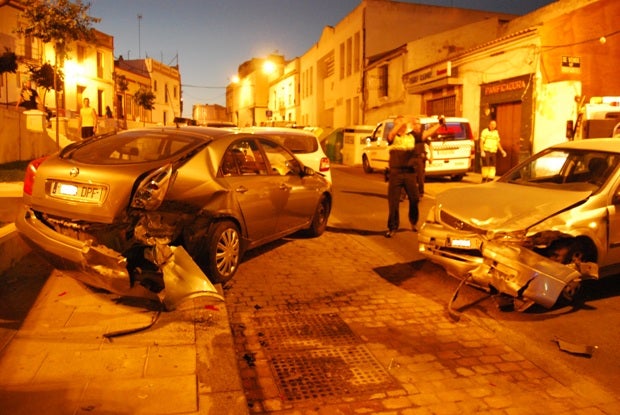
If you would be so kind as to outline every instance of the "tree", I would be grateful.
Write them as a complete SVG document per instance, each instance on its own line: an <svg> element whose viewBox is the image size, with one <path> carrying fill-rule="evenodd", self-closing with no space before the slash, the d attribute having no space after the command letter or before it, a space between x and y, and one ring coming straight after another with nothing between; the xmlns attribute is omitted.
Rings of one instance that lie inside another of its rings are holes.
<svg viewBox="0 0 620 415"><path fill-rule="evenodd" d="M54 69L48 62L38 67L34 66L29 66L30 77L37 85L45 90L45 93L42 101L45 102L45 96L49 90L55 89L55 76L58 80L56 88L58 88L57 92L63 91L64 83L64 73L60 70L54 71Z"/></svg>
<svg viewBox="0 0 620 415"><path fill-rule="evenodd" d="M68 0L30 0L25 2L22 17L24 25L17 28L17 33L39 39L44 43L53 43L55 56L54 69L54 91L60 91L58 84L59 80L58 71L63 65L65 59L70 49L70 44L78 40L94 41L95 35L91 24L99 22L99 18L89 16L90 3L84 3L78 0L74 3ZM59 116L59 98L57 92L55 96L56 112ZM57 145L59 145L59 131L57 122L56 135Z"/></svg>
<svg viewBox="0 0 620 415"><path fill-rule="evenodd" d="M16 73L18 65L17 64L17 55L8 48L5 48L5 52L0 56L0 76L6 73L4 85L8 85L8 73ZM8 105L8 93L5 95L7 99L7 107Z"/></svg>
<svg viewBox="0 0 620 415"><path fill-rule="evenodd" d="M153 93L151 89L147 89L143 87L139 87L141 88L135 93L133 98L135 103L139 106L146 110L154 110L154 104L156 97L154 93ZM144 116L143 118L143 124L145 124Z"/></svg>

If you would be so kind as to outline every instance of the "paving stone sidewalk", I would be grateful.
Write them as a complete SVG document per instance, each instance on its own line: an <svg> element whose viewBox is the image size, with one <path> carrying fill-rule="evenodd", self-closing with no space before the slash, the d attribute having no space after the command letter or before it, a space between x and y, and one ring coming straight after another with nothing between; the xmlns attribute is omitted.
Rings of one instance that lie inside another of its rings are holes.
<svg viewBox="0 0 620 415"><path fill-rule="evenodd" d="M245 260L233 282L225 289L225 293L241 376L251 413L267 413L291 415L312 414L383 414L398 415L421 414L620 414L618 398L598 385L584 382L576 372L573 379L557 379L499 340L494 333L464 316L458 321L451 320L445 304L402 289L380 277L377 270L411 261L386 251L366 237L332 229L317 239L291 239L265 248ZM427 271L423 267L406 277L416 278L415 273Z"/></svg>

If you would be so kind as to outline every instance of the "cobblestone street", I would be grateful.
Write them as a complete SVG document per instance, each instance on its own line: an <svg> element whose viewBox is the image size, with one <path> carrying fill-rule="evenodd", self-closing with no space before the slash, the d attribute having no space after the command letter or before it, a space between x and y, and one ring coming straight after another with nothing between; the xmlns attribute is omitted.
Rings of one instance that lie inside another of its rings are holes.
<svg viewBox="0 0 620 415"><path fill-rule="evenodd" d="M376 256L376 247L363 236L340 231L332 225L324 235L315 239L290 238L249 253L235 278L224 288L242 381L251 413L302 414L453 414L476 413L509 414L605 414L620 413L617 397L592 384L580 382L578 378L558 380L497 339L496 335L465 317L456 322L448 316L445 303L434 300L422 287L419 293L404 290L382 278L377 271L393 268L405 278L416 278L416 273L433 272L432 266L422 262L419 269L402 265L412 258L401 258L387 250Z"/></svg>

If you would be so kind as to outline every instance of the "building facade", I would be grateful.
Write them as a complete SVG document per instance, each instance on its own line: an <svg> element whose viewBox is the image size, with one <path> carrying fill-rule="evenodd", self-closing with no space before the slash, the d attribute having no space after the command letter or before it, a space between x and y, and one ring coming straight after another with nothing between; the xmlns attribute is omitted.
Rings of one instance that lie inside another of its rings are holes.
<svg viewBox="0 0 620 415"><path fill-rule="evenodd" d="M127 88L123 91L118 90L119 83L117 81L117 92L116 96L117 114L127 121L133 121L163 125L173 125L175 117L181 117L182 112L181 85L181 78L178 66L168 66L151 58L126 60L121 57L116 62L117 77L123 77L127 82ZM134 99L135 93L141 89L151 91L155 97L153 109L147 110L138 106Z"/></svg>
<svg viewBox="0 0 620 415"><path fill-rule="evenodd" d="M498 172L502 173L529 155L566 138L567 123L575 119L581 103L595 96L620 96L620 79L616 76L620 57L620 28L617 18L620 13L620 2L612 0L559 0L523 16L517 16L436 6L429 6L384 0L362 0L358 6L335 26L325 27L318 41L299 58L294 71L282 71L277 85L285 84L296 105L286 112L295 115L297 125L317 125L325 131L361 124L374 124L387 117L399 114L438 114L467 117L476 137L491 119L496 120L508 155L498 161ZM227 109L237 112L237 104L227 94ZM273 101L268 104L273 110L284 107ZM270 96L280 96L277 90L270 89Z"/></svg>

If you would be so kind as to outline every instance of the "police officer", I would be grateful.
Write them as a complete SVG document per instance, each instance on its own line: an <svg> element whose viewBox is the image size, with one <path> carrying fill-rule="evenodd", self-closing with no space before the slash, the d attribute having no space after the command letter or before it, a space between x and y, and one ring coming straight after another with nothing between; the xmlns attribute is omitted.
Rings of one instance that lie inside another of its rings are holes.
<svg viewBox="0 0 620 415"><path fill-rule="evenodd" d="M413 118L413 127L409 132L406 119L402 116L397 116L394 121L394 127L387 137L389 149L388 207L389 211L387 224L388 229L384 236L389 238L399 229L399 203L402 190L406 192L409 202L408 217L413 231L417 233L417 224L419 217L418 203L420 194L419 190L418 175L420 160L425 161L416 151L416 140L423 144L444 123L443 116L440 120L440 124L436 125L425 131L422 130L419 118Z"/></svg>

